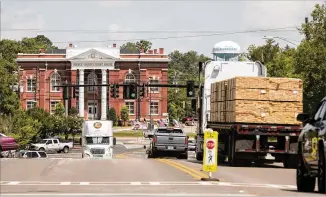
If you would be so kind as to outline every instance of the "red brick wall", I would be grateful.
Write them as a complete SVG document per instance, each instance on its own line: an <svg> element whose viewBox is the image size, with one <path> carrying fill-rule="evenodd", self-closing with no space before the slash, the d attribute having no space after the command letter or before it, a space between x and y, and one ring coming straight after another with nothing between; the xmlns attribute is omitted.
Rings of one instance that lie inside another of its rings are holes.
<svg viewBox="0 0 326 197"><path fill-rule="evenodd" d="M34 100L34 92L27 92L27 77L31 76L36 77L36 67L39 66L38 81L36 98L38 106L45 109L46 111L50 111L50 101L54 100L63 102L62 97L62 89L58 92L50 92L50 78L56 68L61 77L61 81L67 80L69 83L76 84L78 76L78 71L74 71L70 70L70 62L48 62L47 70L45 70L45 63L31 63L27 62L25 63L18 63L22 70L20 71L21 79L21 83L24 87L20 95L21 101L21 106L26 110L26 102L29 100ZM141 83L145 82L149 82L149 78L154 76L159 79L161 83L167 83L167 63L142 63L144 69L141 69L140 79ZM117 62L115 66L121 69L111 70L108 71L108 83L123 83L126 75L128 72L129 68L135 70L135 76L137 79L139 75L138 72L137 63L131 63ZM153 115L152 118L157 119L164 118L161 113L167 113L167 88L160 88L160 93L151 93L152 100L156 100L159 101L159 115ZM123 87L120 87L120 95L118 99L110 98L110 88L107 88L107 97L108 107L114 107L117 113L120 114L120 109L125 105L125 101L123 99ZM140 104L141 112L140 114L142 119L144 118L149 119L149 95L141 100ZM98 87L98 94L94 97L98 102L98 116L100 119L101 109L101 87ZM87 89L85 86L85 110L87 113L87 99L93 100L94 94L90 93L87 93ZM78 99L71 99L69 106L78 107ZM129 119L133 120L136 118L137 110L137 102L135 102L135 115L131 115ZM101 82L101 70L96 70L99 85ZM85 85L87 82L87 76L92 70L85 70ZM88 117L86 113L84 117Z"/></svg>

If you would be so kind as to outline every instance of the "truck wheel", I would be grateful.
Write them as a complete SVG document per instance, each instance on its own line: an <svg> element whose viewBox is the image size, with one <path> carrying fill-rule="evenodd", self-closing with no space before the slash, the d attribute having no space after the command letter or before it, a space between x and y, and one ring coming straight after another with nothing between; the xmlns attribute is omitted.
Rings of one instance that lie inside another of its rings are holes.
<svg viewBox="0 0 326 197"><path fill-rule="evenodd" d="M69 147L65 146L63 149L63 152L67 154L68 152L69 154Z"/></svg>
<svg viewBox="0 0 326 197"><path fill-rule="evenodd" d="M198 153L196 153L196 160L199 161L203 161L203 155Z"/></svg>
<svg viewBox="0 0 326 197"><path fill-rule="evenodd" d="M304 165L303 160L301 156L299 156L298 164L296 172L296 176L297 190L300 192L313 192L315 187L316 179L315 177L306 176L304 175L308 172L307 171Z"/></svg>
<svg viewBox="0 0 326 197"><path fill-rule="evenodd" d="M43 148L39 148L39 151L44 151L45 153L45 149Z"/></svg>
<svg viewBox="0 0 326 197"><path fill-rule="evenodd" d="M326 163L325 154L321 146L319 149L319 154L318 173L318 192L323 194L326 193Z"/></svg>

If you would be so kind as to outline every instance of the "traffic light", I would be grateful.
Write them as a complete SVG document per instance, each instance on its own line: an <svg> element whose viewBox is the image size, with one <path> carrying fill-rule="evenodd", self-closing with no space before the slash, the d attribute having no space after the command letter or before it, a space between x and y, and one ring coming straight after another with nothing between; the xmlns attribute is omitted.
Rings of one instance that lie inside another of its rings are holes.
<svg viewBox="0 0 326 197"><path fill-rule="evenodd" d="M187 97L194 97L195 96L194 81L187 81Z"/></svg>
<svg viewBox="0 0 326 197"><path fill-rule="evenodd" d="M119 98L119 85L115 84L112 86L110 86L111 97L114 98Z"/></svg>
<svg viewBox="0 0 326 197"><path fill-rule="evenodd" d="M129 99L136 99L137 97L137 84L131 84L130 86Z"/></svg>
<svg viewBox="0 0 326 197"><path fill-rule="evenodd" d="M126 99L136 99L137 97L137 84L135 83L131 83L133 84L127 84L124 86L123 87L123 98Z"/></svg>
<svg viewBox="0 0 326 197"><path fill-rule="evenodd" d="M144 97L145 97L145 82L141 88L140 86L140 91L139 96Z"/></svg>
<svg viewBox="0 0 326 197"><path fill-rule="evenodd" d="M117 84L115 84L115 98L119 98L119 87L121 87Z"/></svg>

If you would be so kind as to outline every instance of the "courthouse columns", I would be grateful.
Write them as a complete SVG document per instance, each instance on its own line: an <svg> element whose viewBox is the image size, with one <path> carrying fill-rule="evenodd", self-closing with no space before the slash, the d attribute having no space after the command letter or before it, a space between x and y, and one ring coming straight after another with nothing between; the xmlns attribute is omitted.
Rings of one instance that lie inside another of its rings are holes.
<svg viewBox="0 0 326 197"><path fill-rule="evenodd" d="M79 114L80 117L84 117L84 96L85 98L84 93L84 87L79 87ZM79 83L80 85L84 85L84 69L79 69Z"/></svg>
<svg viewBox="0 0 326 197"><path fill-rule="evenodd" d="M106 86L102 86L101 91L101 120L107 120L107 88ZM106 69L102 69L102 85L106 85L107 83L107 71Z"/></svg>

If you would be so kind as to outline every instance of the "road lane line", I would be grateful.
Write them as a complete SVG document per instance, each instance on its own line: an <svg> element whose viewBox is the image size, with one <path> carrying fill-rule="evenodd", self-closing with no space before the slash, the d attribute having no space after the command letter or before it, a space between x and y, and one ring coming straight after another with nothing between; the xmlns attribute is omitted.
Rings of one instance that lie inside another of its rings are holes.
<svg viewBox="0 0 326 197"><path fill-rule="evenodd" d="M71 182L61 182L60 185L71 185Z"/></svg>
<svg viewBox="0 0 326 197"><path fill-rule="evenodd" d="M197 180L203 178L197 175L198 174L193 173L190 171L174 164L166 161L167 160L159 159L157 161L164 163L172 167L182 171L186 173L187 174L188 174L194 178L197 179Z"/></svg>
<svg viewBox="0 0 326 197"><path fill-rule="evenodd" d="M20 184L20 182L15 181L7 183L7 185L16 185Z"/></svg>
<svg viewBox="0 0 326 197"><path fill-rule="evenodd" d="M212 183L208 182L198 182L199 184L204 185L212 185Z"/></svg>
<svg viewBox="0 0 326 197"><path fill-rule="evenodd" d="M176 165L180 167L188 170L196 174L201 178L198 179L205 178L209 178L209 177L208 175L197 170L192 168L179 163L171 160L164 160L166 161L174 164L175 165Z"/></svg>
<svg viewBox="0 0 326 197"><path fill-rule="evenodd" d="M131 182L131 185L142 185L142 183L140 182Z"/></svg>
<svg viewBox="0 0 326 197"><path fill-rule="evenodd" d="M89 185L91 183L87 182L80 182L80 185Z"/></svg>
<svg viewBox="0 0 326 197"><path fill-rule="evenodd" d="M160 185L160 182L149 182L150 185Z"/></svg>

